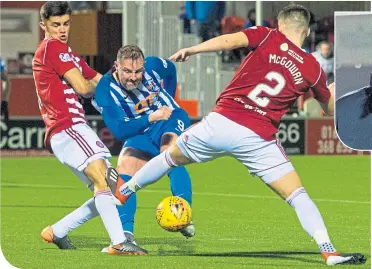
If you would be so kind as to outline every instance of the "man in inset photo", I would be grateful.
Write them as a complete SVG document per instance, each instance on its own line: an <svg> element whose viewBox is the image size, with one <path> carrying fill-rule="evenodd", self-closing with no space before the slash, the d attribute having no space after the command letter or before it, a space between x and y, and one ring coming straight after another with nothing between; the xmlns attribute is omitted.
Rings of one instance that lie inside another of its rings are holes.
<svg viewBox="0 0 372 269"><path fill-rule="evenodd" d="M372 12L335 12L335 94L336 98L335 107L335 125L337 133L341 141L348 147L357 150L372 150L372 83L371 79L372 65L372 48L371 44L372 40Z"/></svg>
<svg viewBox="0 0 372 269"><path fill-rule="evenodd" d="M372 75L371 73L370 81L370 85L350 92L342 96L336 100L336 129L339 137L345 145L351 148L361 150L372 150Z"/></svg>

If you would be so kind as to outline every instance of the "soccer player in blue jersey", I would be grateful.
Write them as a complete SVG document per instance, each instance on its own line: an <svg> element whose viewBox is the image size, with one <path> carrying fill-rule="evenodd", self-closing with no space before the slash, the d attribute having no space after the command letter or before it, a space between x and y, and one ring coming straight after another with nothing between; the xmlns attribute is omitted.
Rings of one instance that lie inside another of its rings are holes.
<svg viewBox="0 0 372 269"><path fill-rule="evenodd" d="M124 181L129 181L133 175L151 159L167 149L190 124L187 113L177 104L173 98L175 94L177 84L176 69L171 61L156 57L144 57L143 53L139 47L132 45L128 45L119 49L114 67L103 76L96 88L95 100L92 102L101 113L106 125L117 139L125 141L118 160L117 170ZM183 198L191 204L191 181L187 171L184 167L175 167L168 173L172 194ZM133 233L134 217L136 210L136 198L134 194L124 206L117 206L127 240L134 241ZM180 232L186 237L194 237L195 230L194 225L190 224Z"/></svg>
<svg viewBox="0 0 372 269"><path fill-rule="evenodd" d="M149 57L145 59L141 50L136 46L123 46L118 52L118 56L114 66L109 72L102 77L96 88L95 99L92 103L102 114L107 126L118 140L126 140L118 160L117 170L121 177L119 180L127 181L150 159L167 149L190 124L188 116L184 110L180 108L173 98L177 86L176 70L173 62L156 57ZM67 234L89 220L99 215L91 198L80 207L58 222L58 227L63 234ZM172 194L183 198L191 204L191 181L187 171L184 167L178 167L173 169L168 173ZM124 206L118 206L118 210L127 242L136 244L133 233L134 217L136 210L136 196L129 199ZM180 232L186 237L192 237L195 233L195 228L192 223ZM128 250L128 254L134 254L146 251L140 247L136 252ZM107 247L101 251L106 252Z"/></svg>

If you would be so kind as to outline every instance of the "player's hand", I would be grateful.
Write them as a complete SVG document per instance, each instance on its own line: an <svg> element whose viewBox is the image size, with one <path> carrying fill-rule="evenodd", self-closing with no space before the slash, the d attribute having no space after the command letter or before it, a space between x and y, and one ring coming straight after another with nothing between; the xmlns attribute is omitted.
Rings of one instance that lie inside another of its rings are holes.
<svg viewBox="0 0 372 269"><path fill-rule="evenodd" d="M191 55L194 55L195 53L192 48L185 48L180 50L168 58L169 60L177 62L182 62L187 61L189 60Z"/></svg>
<svg viewBox="0 0 372 269"><path fill-rule="evenodd" d="M150 123L155 122L162 120L168 120L172 113L172 111L169 107L165 106L164 106L160 108L156 110L156 111L149 115L149 121Z"/></svg>

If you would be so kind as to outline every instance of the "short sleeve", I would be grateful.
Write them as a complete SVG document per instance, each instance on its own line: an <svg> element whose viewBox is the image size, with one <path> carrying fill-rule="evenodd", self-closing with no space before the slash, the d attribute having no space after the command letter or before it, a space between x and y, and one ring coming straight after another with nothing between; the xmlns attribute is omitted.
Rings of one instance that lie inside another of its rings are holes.
<svg viewBox="0 0 372 269"><path fill-rule="evenodd" d="M59 41L55 40L50 40L46 46L45 51L45 55L43 61L44 64L49 66L56 71L57 74L62 77L65 73L71 69L76 67L73 62L70 53L69 53L67 44L65 44Z"/></svg>
<svg viewBox="0 0 372 269"><path fill-rule="evenodd" d="M241 31L242 32L247 36L248 42L248 48L253 49L257 48L261 43L268 35L268 34L273 30L266 27L258 26L254 26L249 28L248 28Z"/></svg>
<svg viewBox="0 0 372 269"><path fill-rule="evenodd" d="M79 63L82 69L82 73L85 79L90 80L94 78L97 74L97 71L96 71L89 66L83 58L79 57L80 58L80 62Z"/></svg>

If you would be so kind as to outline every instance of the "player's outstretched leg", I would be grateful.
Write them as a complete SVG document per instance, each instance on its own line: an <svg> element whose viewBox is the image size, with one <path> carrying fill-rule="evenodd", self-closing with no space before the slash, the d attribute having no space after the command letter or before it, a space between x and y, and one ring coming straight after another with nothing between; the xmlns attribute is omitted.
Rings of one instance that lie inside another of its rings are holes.
<svg viewBox="0 0 372 269"><path fill-rule="evenodd" d="M70 232L89 220L99 215L96 209L94 199L92 198L87 201L81 206L72 212L56 223L50 226L48 226L41 232L41 236L43 240L49 243L54 243L58 248L63 249L72 249L76 248L71 244L68 234Z"/></svg>
<svg viewBox="0 0 372 269"><path fill-rule="evenodd" d="M137 244L134 237L134 222L137 204L136 201L136 194L133 195L129 197L129 198L124 205L117 205L117 207L122 225L122 227L126 241L127 242L137 245ZM126 182L130 180L131 176L124 174L120 174L120 177L126 181ZM108 247L104 247L101 252L108 252Z"/></svg>
<svg viewBox="0 0 372 269"><path fill-rule="evenodd" d="M123 232L118 212L115 205L115 199L107 184L107 176L113 175L107 167L105 160L99 159L90 163L84 171L90 180L91 179L94 184L95 197L94 197L96 208L99 213L111 240L111 244L108 250L108 254L115 255L147 255L147 251L132 243L126 242ZM116 176L116 181L120 178L117 174ZM105 179L104 173L108 171ZM111 179L115 179L113 176Z"/></svg>
<svg viewBox="0 0 372 269"><path fill-rule="evenodd" d="M174 167L168 172L168 176L170 180L170 184L172 195L181 197L185 199L191 206L192 204L192 185L190 177L185 167L182 166L178 167ZM184 228L180 230L181 234L187 238L192 238L195 234L195 227L192 221L190 224Z"/></svg>
<svg viewBox="0 0 372 269"><path fill-rule="evenodd" d="M342 254L335 249L330 239L322 217L316 205L311 199L302 185L297 173L293 171L270 183L269 186L289 204L294 208L301 224L304 229L316 242L324 259L328 265L345 264L360 264L365 263L366 259L364 255L359 253L349 254ZM270 180L263 178L266 183Z"/></svg>
<svg viewBox="0 0 372 269"><path fill-rule="evenodd" d="M175 143L166 150L146 163L129 181L122 185L119 189L121 194L128 197L138 190L143 188L146 186L154 183L167 173L170 169L179 165L185 165L192 162L186 158ZM177 160L177 163L174 161Z"/></svg>

